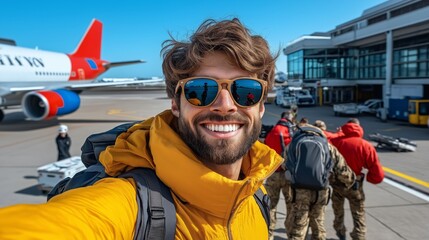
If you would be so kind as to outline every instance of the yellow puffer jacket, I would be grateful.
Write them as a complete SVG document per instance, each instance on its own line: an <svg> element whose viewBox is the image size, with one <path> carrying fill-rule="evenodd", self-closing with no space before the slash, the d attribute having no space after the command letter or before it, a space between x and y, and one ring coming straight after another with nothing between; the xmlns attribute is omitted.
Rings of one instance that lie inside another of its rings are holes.
<svg viewBox="0 0 429 240"><path fill-rule="evenodd" d="M277 153L260 142L255 143L243 160L242 171L246 176L243 180L231 180L210 170L201 163L171 127L175 118L168 110L151 119L135 125L118 137L114 146L109 147L99 156L109 175L116 175L135 167L147 167L155 169L158 176L172 191L177 213L176 239L268 239L267 226L253 195L263 182L283 161ZM17 205L0 209L0 239L132 239L137 213L136 192L133 179L107 178L99 181L92 186L71 190L55 197L45 204Z"/></svg>

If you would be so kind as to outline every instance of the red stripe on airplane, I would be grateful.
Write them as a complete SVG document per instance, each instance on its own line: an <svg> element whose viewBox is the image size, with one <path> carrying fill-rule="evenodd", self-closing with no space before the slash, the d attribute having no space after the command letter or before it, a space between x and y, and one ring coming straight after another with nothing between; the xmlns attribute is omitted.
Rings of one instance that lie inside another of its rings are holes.
<svg viewBox="0 0 429 240"><path fill-rule="evenodd" d="M42 95L47 99L49 99L49 103L48 110L49 112L47 117L50 118L48 117L56 116L59 108L65 107L64 106L64 101L60 94L57 93L53 91L39 91L38 93Z"/></svg>

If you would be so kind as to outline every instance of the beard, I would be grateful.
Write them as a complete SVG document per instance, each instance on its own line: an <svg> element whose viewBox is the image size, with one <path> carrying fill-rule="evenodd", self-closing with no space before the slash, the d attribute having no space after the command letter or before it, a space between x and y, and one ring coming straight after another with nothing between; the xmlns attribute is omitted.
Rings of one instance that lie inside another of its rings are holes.
<svg viewBox="0 0 429 240"><path fill-rule="evenodd" d="M196 117L192 123L193 125L193 129L190 125L183 117L179 117L178 122L178 129L179 134L183 140L193 151L199 158L200 161L223 165L231 164L242 158L247 153L254 142L258 139L261 128L261 119L257 118L254 123L254 126L250 126L249 124L245 124L241 127L244 133L239 140L225 139L209 140L203 135L198 127L200 122L203 120L218 121L229 121L236 120L240 122L249 122L247 119L239 115L235 115L221 116L212 113Z"/></svg>

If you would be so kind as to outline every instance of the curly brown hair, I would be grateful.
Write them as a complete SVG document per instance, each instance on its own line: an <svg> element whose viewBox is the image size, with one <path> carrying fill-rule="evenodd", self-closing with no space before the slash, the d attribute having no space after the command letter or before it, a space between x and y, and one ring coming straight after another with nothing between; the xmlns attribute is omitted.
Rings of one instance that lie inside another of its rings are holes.
<svg viewBox="0 0 429 240"><path fill-rule="evenodd" d="M219 51L223 52L241 69L246 71L260 79L268 81L268 87L271 88L274 82L275 62L279 54L271 55L267 41L259 35L251 35L250 31L236 18L229 20L218 21L211 19L205 20L190 38L190 42L183 42L175 40L170 34L171 39L163 42L161 53L164 59L162 65L163 71L166 81L168 98L175 98L175 89L179 80L191 77L201 64L205 55L210 52Z"/></svg>

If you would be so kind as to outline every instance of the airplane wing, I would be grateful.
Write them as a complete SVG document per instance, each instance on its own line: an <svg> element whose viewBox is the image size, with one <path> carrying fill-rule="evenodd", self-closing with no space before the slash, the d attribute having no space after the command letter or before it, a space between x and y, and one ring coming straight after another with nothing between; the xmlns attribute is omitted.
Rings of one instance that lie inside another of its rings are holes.
<svg viewBox="0 0 429 240"><path fill-rule="evenodd" d="M53 90L61 88L65 89L74 90L82 90L101 87L112 86L137 85L148 85L159 84L161 85L165 82L163 78L158 78L140 79L124 81L118 79L113 78L108 81L78 81L56 82L39 82L35 83L33 82L29 82L1 83L0 90L0 97L7 97L7 95L21 92L25 92L43 90Z"/></svg>

